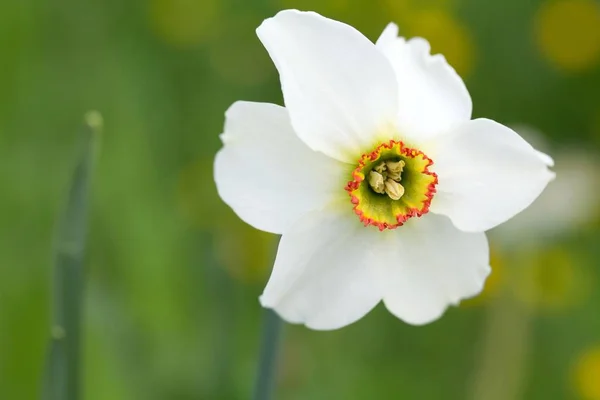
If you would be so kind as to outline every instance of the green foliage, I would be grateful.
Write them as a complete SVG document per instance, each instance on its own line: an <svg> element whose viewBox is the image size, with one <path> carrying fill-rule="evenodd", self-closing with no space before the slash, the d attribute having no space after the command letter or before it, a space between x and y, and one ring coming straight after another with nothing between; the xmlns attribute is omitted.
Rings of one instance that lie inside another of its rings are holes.
<svg viewBox="0 0 600 400"><path fill-rule="evenodd" d="M257 298L265 284L272 261L272 240L244 226L218 198L211 173L226 108L238 99L282 103L277 73L253 32L262 20L284 7L309 8L352 24L374 40L391 19L399 23L403 33L430 37L433 49L457 60L473 99L475 116L486 116L507 124L529 124L542 130L553 155L574 146L597 152L600 141L600 70L598 61L579 71L561 69L540 50L535 33L536 15L544 1L507 0L500 2L432 0L324 1L275 0L137 1L96 0L34 1L0 1L0 221L0 399L37 399L43 389L40 376L47 353L48 327L53 325L52 255L57 211L64 200L77 140L78 117L91 108L101 111L105 124L101 158L97 162L90 208L85 300L68 305L82 308L82 398L88 400L247 399L253 388L262 311ZM478 302L450 310L443 319L425 327L410 327L392 317L381 307L356 324L335 332L312 332L301 327L287 326L279 372L277 399L468 399L494 296L483 296ZM579 355L598 342L600 323L597 315L598 291L588 290L581 299L562 308L534 309L521 398L537 400L573 398L578 393L571 374ZM526 250L532 260L556 245L568 249L569 264L592 288L600 283L597 221L590 217L587 225ZM524 267L498 250L506 272ZM515 346L508 340L497 347Z"/></svg>

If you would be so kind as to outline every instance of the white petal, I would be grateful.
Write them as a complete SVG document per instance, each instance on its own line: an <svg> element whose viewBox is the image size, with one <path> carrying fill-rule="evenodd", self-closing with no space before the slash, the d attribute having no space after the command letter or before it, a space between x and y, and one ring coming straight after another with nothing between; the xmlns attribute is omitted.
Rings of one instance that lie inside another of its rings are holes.
<svg viewBox="0 0 600 400"><path fill-rule="evenodd" d="M224 133L221 137L225 147L220 150L215 159L214 173L218 191L223 200L246 222L259 229L279 234L291 223L310 210L319 209L330 203L332 198L344 195L344 179L340 177L343 167L339 162L309 148L296 136L290 124L288 113L284 107L266 103L236 102L227 110Z"/></svg>
<svg viewBox="0 0 600 400"><path fill-rule="evenodd" d="M310 147L343 161L354 162L361 154L377 145L378 141L389 140L396 133L397 95L393 69L388 61L367 38L350 26L321 16L315 13L286 10L263 22L257 30L257 34L273 60L279 72L286 106L290 113L292 124L298 134Z"/></svg>
<svg viewBox="0 0 600 400"><path fill-rule="evenodd" d="M419 325L431 322L439 318L449 305L456 305L463 299L474 296L482 290L486 277L490 274L488 242L484 233L469 233L458 231L446 217L428 214L418 219L414 218L393 232L393 237L388 238L386 261L377 264L384 287L384 303L390 312L410 324Z"/></svg>
<svg viewBox="0 0 600 400"><path fill-rule="evenodd" d="M569 149L556 154L556 178L530 206L515 218L499 226L490 232L493 239L497 239L497 243L513 248L519 245L530 245L539 241L545 241L581 228L590 221L594 221L599 211L597 206L600 199L600 159L597 154L581 149Z"/></svg>
<svg viewBox="0 0 600 400"><path fill-rule="evenodd" d="M476 119L460 126L437 142L435 151L433 167L438 176L437 192L432 201L430 210L450 217L457 228L466 231L485 231L511 218L529 206L555 176L548 168L552 163L552 159L536 150L511 129L493 121L485 119Z"/></svg>
<svg viewBox="0 0 600 400"><path fill-rule="evenodd" d="M381 35L376 44L379 50L390 60L395 70L398 86L399 123L401 132L413 141L426 140L430 138L447 132L452 125L460 122L467 121L471 118L472 104L470 96L461 78L447 62L442 55L430 55L430 45L424 38L414 38L407 41L403 38L398 37L398 27L394 24L389 24Z"/></svg>
<svg viewBox="0 0 600 400"><path fill-rule="evenodd" d="M351 207L346 207L342 204L339 211L327 210L308 214L283 234L279 246L273 272L261 298L262 305L274 309L285 320L292 323L302 323L311 329L325 330L336 329L355 322L371 310L381 299L381 294L372 265L371 251L379 232L371 227L364 227L352 213Z"/></svg>
<svg viewBox="0 0 600 400"><path fill-rule="evenodd" d="M555 163L552 157L540 151L536 150L536 153L541 160L545 165L549 167L553 167Z"/></svg>

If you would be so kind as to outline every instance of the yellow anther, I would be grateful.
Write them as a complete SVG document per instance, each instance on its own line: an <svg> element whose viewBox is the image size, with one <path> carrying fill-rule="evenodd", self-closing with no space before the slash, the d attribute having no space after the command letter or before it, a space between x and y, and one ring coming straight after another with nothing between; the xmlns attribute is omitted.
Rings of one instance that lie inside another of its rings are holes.
<svg viewBox="0 0 600 400"><path fill-rule="evenodd" d="M387 176L392 179L398 182L402 181L401 180L401 174L405 165L405 163L402 159L398 161L387 161L385 162L387 169Z"/></svg>
<svg viewBox="0 0 600 400"><path fill-rule="evenodd" d="M370 171L369 174L369 184L374 191L381 194L385 193L385 188L383 175L380 173L374 171Z"/></svg>
<svg viewBox="0 0 600 400"><path fill-rule="evenodd" d="M383 161L376 166L375 165L374 170L380 174L383 174L386 170L386 165Z"/></svg>
<svg viewBox="0 0 600 400"><path fill-rule="evenodd" d="M405 191L404 187L399 183L393 180L388 178L385 182L385 193L393 200L398 200L401 198Z"/></svg>

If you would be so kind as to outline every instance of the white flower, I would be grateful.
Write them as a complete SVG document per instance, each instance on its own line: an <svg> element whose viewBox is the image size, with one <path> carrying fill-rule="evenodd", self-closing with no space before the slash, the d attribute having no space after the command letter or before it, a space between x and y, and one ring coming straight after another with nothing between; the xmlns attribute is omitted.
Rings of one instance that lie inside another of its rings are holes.
<svg viewBox="0 0 600 400"><path fill-rule="evenodd" d="M484 231L504 222L527 207L553 177L550 158L534 149L511 129L488 119L471 119L472 101L462 81L441 55L431 56L428 42L420 38L407 40L397 37L398 26L390 23L375 45L352 27L314 13L286 10L265 21L256 31L279 71L286 108L264 103L237 102L228 109L222 139L224 146L215 160L215 178L220 196L243 220L261 230L282 234L272 275L260 299L263 306L274 309L285 320L315 329L336 329L360 319L382 300L390 312L410 324L424 324L439 318L448 306L479 293L490 270L488 244Z"/></svg>

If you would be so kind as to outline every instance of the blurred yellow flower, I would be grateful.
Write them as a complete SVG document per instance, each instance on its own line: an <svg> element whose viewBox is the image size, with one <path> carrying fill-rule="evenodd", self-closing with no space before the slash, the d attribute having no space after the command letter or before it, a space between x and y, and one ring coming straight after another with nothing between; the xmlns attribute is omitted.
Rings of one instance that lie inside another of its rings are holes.
<svg viewBox="0 0 600 400"><path fill-rule="evenodd" d="M508 271L506 269L506 260L502 258L502 254L495 249L491 244L490 249L490 264L492 271L486 280L484 288L480 295L463 301L460 304L461 307L467 307L484 305L485 304L497 295L504 285L507 278L506 275Z"/></svg>
<svg viewBox="0 0 600 400"><path fill-rule="evenodd" d="M471 73L475 65L476 53L473 38L466 25L457 19L450 10L452 4L451 0L439 0L435 5L428 4L430 8L424 8L421 3L409 0L387 0L385 4L390 15L388 19L398 20L401 34L408 36L418 36L426 38L431 43L432 53L439 53L444 55L448 61L463 78Z"/></svg>
<svg viewBox="0 0 600 400"><path fill-rule="evenodd" d="M216 241L216 252L218 261L227 271L231 277L243 283L261 283L265 281L269 275L275 254L276 244L276 239L271 234L253 229L252 227L239 221L236 221L226 226L222 226L217 230Z"/></svg>
<svg viewBox="0 0 600 400"><path fill-rule="evenodd" d="M590 292L589 281L586 271L582 266L583 260L560 246L542 251L534 251L522 254L519 258L519 265L515 265L512 272L516 274L511 284L514 294L524 305L539 311L557 312L582 304L586 300Z"/></svg>
<svg viewBox="0 0 600 400"><path fill-rule="evenodd" d="M421 0L385 0L385 5L393 20L399 20L407 17L401 14L407 14L425 10L435 9L449 11L456 7L458 0L429 0L425 1Z"/></svg>
<svg viewBox="0 0 600 400"><path fill-rule="evenodd" d="M600 5L597 1L589 0L559 0L543 2L535 17L535 36L542 53L555 67L568 72L575 72L587 69L596 65L600 58Z"/></svg>
<svg viewBox="0 0 600 400"><path fill-rule="evenodd" d="M272 235L256 230L238 220L216 196L212 185L204 185L212 180L212 162L201 160L190 164L181 170L178 178L176 190L176 201L178 210L185 221L195 228L211 230L214 238L216 256L219 262L227 271L230 276L245 283L261 282L265 280L271 267L274 255L275 241Z"/></svg>
<svg viewBox="0 0 600 400"><path fill-rule="evenodd" d="M583 353L576 362L574 368L573 380L577 394L584 400L600 400L600 344Z"/></svg>
<svg viewBox="0 0 600 400"><path fill-rule="evenodd" d="M453 15L446 11L440 9L415 12L413 16L406 21L406 26L411 36L419 36L427 38L431 44L433 53L437 53L444 54L448 61L463 78L471 73L474 67L475 61L475 46L471 35L466 25L457 20Z"/></svg>
<svg viewBox="0 0 600 400"><path fill-rule="evenodd" d="M329 0L325 1L321 0L272 0L272 4L279 9L291 9L312 10L316 12L330 14L348 9L350 5L350 0Z"/></svg>
<svg viewBox="0 0 600 400"><path fill-rule="evenodd" d="M176 46L185 47L201 44L214 36L217 32L219 25L219 19L220 9L222 2L215 0L204 0L200 1L192 0L151 0L149 7L149 15L151 22L156 34L169 43Z"/></svg>

